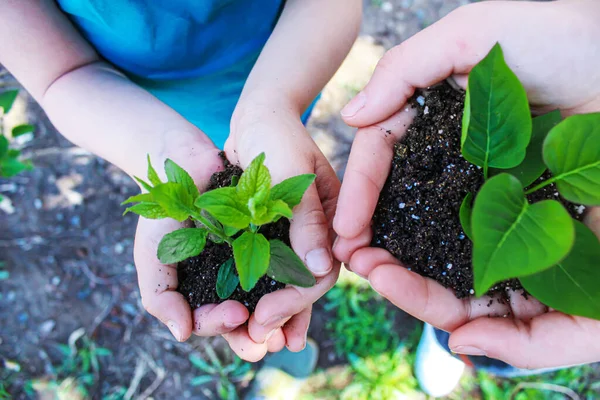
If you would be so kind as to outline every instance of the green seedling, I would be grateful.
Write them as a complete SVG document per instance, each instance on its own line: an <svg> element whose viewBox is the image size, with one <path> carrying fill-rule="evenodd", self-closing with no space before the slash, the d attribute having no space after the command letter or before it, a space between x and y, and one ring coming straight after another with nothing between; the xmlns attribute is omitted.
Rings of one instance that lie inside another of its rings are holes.
<svg viewBox="0 0 600 400"><path fill-rule="evenodd" d="M562 121L558 110L532 119L525 90L516 76L505 63L501 47L497 43L487 56L470 73L466 95L461 140L463 157L481 168L486 181L476 196L468 194L460 208L460 219L465 233L473 242L474 288L477 295L484 295L495 283L512 278L519 278L525 289L548 306L569 314L600 319L600 243L590 229L572 218L562 204L555 200L546 200L531 204L526 196L553 183L564 199L579 205L600 206L600 113L571 116ZM547 170L552 174L548 180L539 179Z"/></svg>
<svg viewBox="0 0 600 400"><path fill-rule="evenodd" d="M123 204L136 203L124 212L133 212L149 219L171 218L181 222L191 219L198 228L183 228L166 235L159 244L157 256L163 264L173 264L198 255L203 251L207 240L217 243L225 243L233 248L233 259L227 261L220 267L216 289L220 299L228 298L239 284L244 291L250 291L264 274L280 282L308 288L315 284L315 279L295 252L280 240L268 240L260 231L262 226L276 222L282 217L292 218L292 209L299 204L305 192L315 179L313 174L301 175L287 179L271 187L271 175L264 163L265 157L264 152L254 159L240 177L231 182L231 186L216 189L200 194L194 182L188 173L168 158L164 166L168 181L162 183L148 156L148 182L136 178L148 192L127 199Z"/></svg>

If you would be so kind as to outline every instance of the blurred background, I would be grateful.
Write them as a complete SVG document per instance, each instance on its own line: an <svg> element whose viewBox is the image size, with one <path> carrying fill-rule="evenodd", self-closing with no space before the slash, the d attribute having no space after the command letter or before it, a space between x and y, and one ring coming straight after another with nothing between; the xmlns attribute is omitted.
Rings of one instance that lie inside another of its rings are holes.
<svg viewBox="0 0 600 400"><path fill-rule="evenodd" d="M185 343L176 343L166 328L142 309L131 252L137 218L130 214L122 218L121 200L138 192L138 188L124 173L62 138L27 94L21 90L9 113L3 117L2 124L6 130L19 126L19 135L11 145L34 164L32 169L9 179L0 178L0 388L0 399L183 399L242 399L260 374L262 363L249 365L232 356L222 338L193 338ZM424 399L413 375L414 352L422 324L382 300L364 281L345 273L335 287L315 305L309 336L319 343L320 353L316 372L306 380L296 380L283 374L269 376L271 399ZM468 0L365 0L362 33L343 66L326 88L309 124L309 131L342 177L353 134L337 116L342 106L365 85L383 52L439 19ZM534 377L506 380L469 372L449 399L600 399L600 365L590 365ZM0 93L19 88L18 83L0 67Z"/></svg>

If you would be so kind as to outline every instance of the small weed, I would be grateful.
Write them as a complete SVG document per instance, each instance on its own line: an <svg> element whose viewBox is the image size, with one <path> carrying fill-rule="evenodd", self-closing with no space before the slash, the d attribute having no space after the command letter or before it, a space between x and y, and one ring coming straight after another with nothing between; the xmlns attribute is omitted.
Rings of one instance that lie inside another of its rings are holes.
<svg viewBox="0 0 600 400"><path fill-rule="evenodd" d="M236 356L232 354L228 347L225 348L223 356L219 357L212 346L206 345L205 350L208 360L204 359L197 354L190 354L189 359L193 366L197 368L204 373L192 379L190 383L193 386L203 386L210 383L216 385L216 394L220 400L236 400L239 398L237 393L236 384L244 382L248 384L254 375L251 364L245 362ZM215 398L215 393L205 390L204 394L211 398Z"/></svg>

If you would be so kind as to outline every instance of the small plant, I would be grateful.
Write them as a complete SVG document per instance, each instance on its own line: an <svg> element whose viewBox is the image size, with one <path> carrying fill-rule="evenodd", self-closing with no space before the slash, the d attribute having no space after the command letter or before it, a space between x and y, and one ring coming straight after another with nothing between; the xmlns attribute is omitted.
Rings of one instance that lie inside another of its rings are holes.
<svg viewBox="0 0 600 400"><path fill-rule="evenodd" d="M205 350L210 362L206 361L196 354L190 354L189 359L193 366L197 368L205 374L193 378L191 382L191 386L201 386L210 383L216 384L218 397L223 400L237 400L238 396L236 388L236 383L244 382L249 383L253 376L252 365L243 361L232 354L229 348L225 348L225 356L221 360L211 346L207 345ZM210 394L211 399L213 394Z"/></svg>
<svg viewBox="0 0 600 400"><path fill-rule="evenodd" d="M600 271L597 267L600 262L600 244L593 232L583 224L572 219L562 204L555 200L546 200L530 204L526 196L553 183L563 198L576 204L587 206L600 205L600 113L571 116L562 121L558 111L532 119L525 90L516 76L505 63L501 47L497 43L487 56L470 72L464 110L461 144L464 158L483 169L485 181L473 203L473 194L467 195L461 207L460 216L464 231L473 242L473 264L475 293L480 297L498 282L517 277L528 292L550 307L569 314L600 319ZM538 182L547 169L553 177Z"/></svg>
<svg viewBox="0 0 600 400"><path fill-rule="evenodd" d="M265 157L263 153L254 159L240 177L232 182L230 187L223 187L200 194L190 175L175 163L167 158L164 166L168 181L163 183L159 178L148 157L148 182L135 178L149 192L128 198L123 204L137 203L126 210L150 219L172 218L181 222L191 219L198 228L183 228L166 235L159 244L157 254L160 261L165 264L177 263L200 254L204 248L207 240L217 243L226 243L233 248L233 258L225 262L220 268L217 281L217 293L221 299L226 299L233 293L239 283L244 291L250 291L262 276L267 275L280 282L305 287L314 286L315 279L294 251L280 240L267 240L260 231L261 226L278 221L281 217L292 218L292 209L299 204L305 192L316 177L312 173L289 178L271 188L271 174L264 164Z"/></svg>

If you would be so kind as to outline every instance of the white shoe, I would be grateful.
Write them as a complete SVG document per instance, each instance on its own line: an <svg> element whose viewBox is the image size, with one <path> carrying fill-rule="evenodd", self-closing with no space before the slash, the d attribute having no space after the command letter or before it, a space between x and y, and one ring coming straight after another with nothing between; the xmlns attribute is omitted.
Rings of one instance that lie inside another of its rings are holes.
<svg viewBox="0 0 600 400"><path fill-rule="evenodd" d="M423 392L434 397L442 397L450 394L459 383L465 368L465 364L461 361L453 356L444 348L439 343L435 335L434 328L430 325L425 323L420 341L417 349L415 365L415 374L418 381Z"/></svg>

